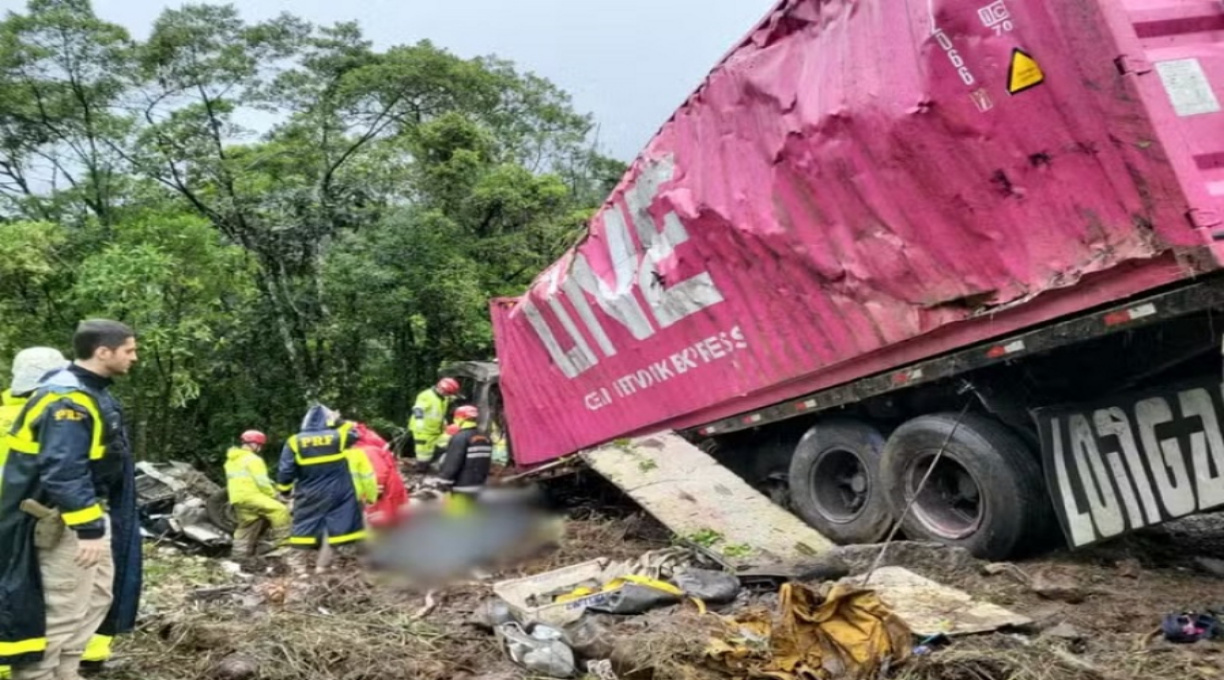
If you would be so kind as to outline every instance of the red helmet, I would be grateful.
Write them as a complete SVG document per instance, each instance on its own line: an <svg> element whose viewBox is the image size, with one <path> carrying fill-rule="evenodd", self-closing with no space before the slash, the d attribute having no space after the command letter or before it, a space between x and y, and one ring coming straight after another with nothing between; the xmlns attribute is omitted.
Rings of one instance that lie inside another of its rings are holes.
<svg viewBox="0 0 1224 680"><path fill-rule="evenodd" d="M471 405L465 405L457 408L454 412L454 420L457 421L471 420L472 421L477 420L479 414L478 407Z"/></svg>
<svg viewBox="0 0 1224 680"><path fill-rule="evenodd" d="M254 444L260 446L266 445L267 437L263 432L256 430L247 430L240 435L240 442L244 444Z"/></svg>
<svg viewBox="0 0 1224 680"><path fill-rule="evenodd" d="M459 384L455 379L447 377L440 379L435 388L440 395L449 396L457 394L460 388Z"/></svg>

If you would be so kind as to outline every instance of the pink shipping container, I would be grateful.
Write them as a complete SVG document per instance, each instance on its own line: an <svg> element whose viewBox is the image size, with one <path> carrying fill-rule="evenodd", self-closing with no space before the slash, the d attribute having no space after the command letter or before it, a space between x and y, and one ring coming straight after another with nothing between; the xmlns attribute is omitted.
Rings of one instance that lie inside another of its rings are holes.
<svg viewBox="0 0 1224 680"><path fill-rule="evenodd" d="M730 418L752 426L754 411L1122 301L1215 270L1224 249L1224 2L1203 0L788 0L780 3L724 58L651 141L592 222L586 238L538 278L523 298L494 301L492 311L507 416L517 463L535 464L613 439L665 429L699 428Z"/></svg>

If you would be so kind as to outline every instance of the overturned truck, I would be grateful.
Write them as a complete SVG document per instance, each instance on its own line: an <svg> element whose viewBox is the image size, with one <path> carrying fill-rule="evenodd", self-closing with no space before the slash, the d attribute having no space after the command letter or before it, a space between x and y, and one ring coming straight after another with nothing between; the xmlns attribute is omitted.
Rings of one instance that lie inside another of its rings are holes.
<svg viewBox="0 0 1224 680"><path fill-rule="evenodd" d="M927 2L788 0L780 3L726 56L651 141L591 223L585 239L537 278L524 296L492 303L501 388L516 462L533 465L613 439L664 430L679 430L751 481L785 477L795 513L837 542L876 542L901 515L907 536L956 544L995 559L1047 544L1061 532L1073 547L1224 504L1224 399L1221 388L1224 227L1224 3L1195 0L934 0Z"/></svg>

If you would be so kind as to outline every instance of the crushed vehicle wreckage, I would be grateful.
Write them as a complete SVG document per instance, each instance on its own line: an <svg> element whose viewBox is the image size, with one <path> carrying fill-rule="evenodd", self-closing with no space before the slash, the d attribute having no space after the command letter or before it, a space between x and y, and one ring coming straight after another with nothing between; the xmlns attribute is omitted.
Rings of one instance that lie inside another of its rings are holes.
<svg viewBox="0 0 1224 680"><path fill-rule="evenodd" d="M224 549L232 545L232 533L236 525L226 490L189 464L177 460L163 463L141 462L136 464L136 485L142 535L146 538L172 542L185 549L212 551Z"/></svg>

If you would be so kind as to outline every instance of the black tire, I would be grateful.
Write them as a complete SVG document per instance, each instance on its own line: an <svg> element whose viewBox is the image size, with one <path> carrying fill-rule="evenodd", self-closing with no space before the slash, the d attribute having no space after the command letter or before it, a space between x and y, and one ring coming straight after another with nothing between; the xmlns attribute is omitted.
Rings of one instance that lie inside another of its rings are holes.
<svg viewBox="0 0 1224 680"><path fill-rule="evenodd" d="M881 478L894 515L902 518L902 528L909 538L935 541L964 548L979 559L1004 560L1027 549L1050 525L1051 510L1039 461L1021 436L995 419L973 414L943 414L924 415L909 421L892 433L884 449ZM944 452L917 500L910 505L914 492L942 447Z"/></svg>
<svg viewBox="0 0 1224 680"><path fill-rule="evenodd" d="M792 507L798 516L829 539L839 543L874 543L884 538L891 526L892 514L879 478L881 455L885 440L879 431L865 423L852 420L830 420L817 424L805 433L794 451L788 474Z"/></svg>
<svg viewBox="0 0 1224 680"><path fill-rule="evenodd" d="M214 493L207 499L205 507L207 517L212 524L225 532L233 534L237 527L237 523L233 509L229 502L227 491L223 489Z"/></svg>

